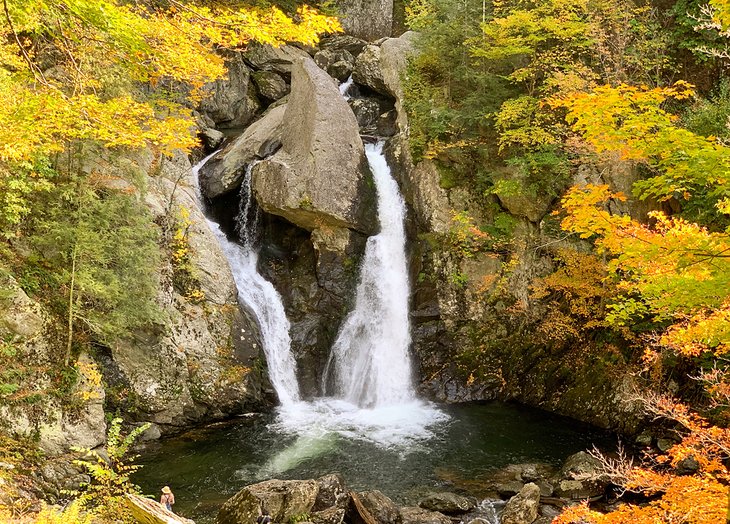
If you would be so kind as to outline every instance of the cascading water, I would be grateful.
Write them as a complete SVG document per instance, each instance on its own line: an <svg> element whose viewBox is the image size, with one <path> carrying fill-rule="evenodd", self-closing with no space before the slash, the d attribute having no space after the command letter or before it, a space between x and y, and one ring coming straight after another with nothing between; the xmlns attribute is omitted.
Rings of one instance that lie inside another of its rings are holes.
<svg viewBox="0 0 730 524"><path fill-rule="evenodd" d="M379 234L368 239L357 290L355 308L346 319L335 342L324 376L325 384L330 373L335 390L332 396L281 407L273 430L298 436L292 445L271 458L263 469L266 474L279 474L336 447L338 437L366 442L381 448L396 448L402 452L415 451L421 443L435 436L430 428L448 420L448 416L433 405L417 399L414 390L409 356L410 334L408 311L409 286L407 272L404 225L405 207L382 151L382 144L366 146L366 155L374 176L378 200L378 214L381 230Z"/></svg>
<svg viewBox="0 0 730 524"><path fill-rule="evenodd" d="M404 225L405 207L382 151L382 144L366 145L366 154L376 184L380 233L368 239L357 290L355 308L345 320L332 350L325 375L331 375L332 395L307 402L301 401L295 372L296 364L290 349L289 326L279 294L256 270L257 256L255 241L257 207L251 195L251 165L247 170L242 186L237 228L240 244L229 241L216 223L207 221L216 235L231 266L242 303L251 310L259 324L271 381L280 399L276 420L269 428L275 432L296 437L291 444L274 455L261 468L260 476L279 475L303 462L336 450L340 438L366 442L381 448L395 448L405 452L419 449L419 443L434 437L431 428L450 419L430 403L418 400L415 395L409 356L410 330L408 311L409 286L407 272ZM205 159L194 168L194 176L204 163Z"/></svg>
<svg viewBox="0 0 730 524"><path fill-rule="evenodd" d="M360 280L357 291L355 308L346 319L333 347L325 374L325 382L329 371L333 373L337 396L360 407L395 405L411 402L414 398L409 355L410 337L410 325L408 313L409 286L405 253L406 238L404 229L405 205L382 152L383 142L376 144L366 144L365 151L374 176L378 200L378 213L381 229L379 234L369 238L363 260Z"/></svg>
<svg viewBox="0 0 730 524"><path fill-rule="evenodd" d="M251 174L254 163L247 167L241 189L241 200L236 229L242 244L230 241L217 223L207 218L208 225L217 238L232 271L238 292L239 301L252 312L258 323L263 347L267 362L270 380L278 395L280 402L284 407L300 401L299 388L295 373L296 364L290 349L289 322L286 316L281 297L272 284L263 278L257 271L258 254L254 245L254 235L257 210L251 209L255 206L251 193ZM193 168L193 177L197 185L199 169L214 155L209 155ZM249 220L252 213L255 220Z"/></svg>

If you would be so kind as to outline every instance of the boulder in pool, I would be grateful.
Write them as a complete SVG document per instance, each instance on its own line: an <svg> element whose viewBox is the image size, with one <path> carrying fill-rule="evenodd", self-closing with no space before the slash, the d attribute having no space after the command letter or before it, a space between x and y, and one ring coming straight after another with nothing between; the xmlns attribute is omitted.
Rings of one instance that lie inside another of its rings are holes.
<svg viewBox="0 0 730 524"><path fill-rule="evenodd" d="M351 493L351 503L349 507L348 516L350 522L366 524L400 524L400 512L398 508L391 499L378 490L355 493Z"/></svg>
<svg viewBox="0 0 730 524"><path fill-rule="evenodd" d="M237 524L254 522L264 507L268 510L274 522L286 522L292 517L310 513L316 500L319 489L316 480L279 480L275 479L247 486L227 501L221 508L217 517L217 524Z"/></svg>

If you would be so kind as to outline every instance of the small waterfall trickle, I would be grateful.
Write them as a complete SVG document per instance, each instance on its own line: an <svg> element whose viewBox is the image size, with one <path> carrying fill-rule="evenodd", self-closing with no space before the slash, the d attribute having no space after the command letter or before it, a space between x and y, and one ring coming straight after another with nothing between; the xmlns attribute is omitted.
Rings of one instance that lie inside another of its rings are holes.
<svg viewBox="0 0 730 524"><path fill-rule="evenodd" d="M355 308L347 317L333 347L325 374L325 382L330 371L334 376L337 396L360 407L369 407L404 404L415 399L409 354L410 339L410 325L408 311L409 287L405 249L406 238L404 229L405 205L382 151L383 143L365 145L365 151L374 177L378 200L378 213L381 229L378 234L369 238L362 263L361 275L357 290Z"/></svg>
<svg viewBox="0 0 730 524"><path fill-rule="evenodd" d="M267 362L270 380L283 407L300 401L299 388L295 373L296 363L291 353L289 332L290 324L286 316L281 297L272 284L262 277L257 270L258 254L255 247L255 235L258 210L251 191L251 177L254 164L250 164L246 169L245 175L241 188L241 198L239 212L236 218L236 230L241 244L229 240L218 224L206 217L207 223L217 238L232 271L238 292L239 301L251 311L258 323L263 347ZM204 159L193 168L193 177L197 185L199 170L212 155Z"/></svg>
<svg viewBox="0 0 730 524"><path fill-rule="evenodd" d="M348 94L348 93L354 82L353 76L351 74L346 81L342 83L339 87L340 94L347 100L351 97Z"/></svg>

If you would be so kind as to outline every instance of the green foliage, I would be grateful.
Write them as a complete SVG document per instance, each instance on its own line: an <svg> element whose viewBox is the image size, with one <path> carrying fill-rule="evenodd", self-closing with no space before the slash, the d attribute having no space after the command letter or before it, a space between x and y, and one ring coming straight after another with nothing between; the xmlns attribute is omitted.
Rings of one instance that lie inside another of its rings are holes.
<svg viewBox="0 0 730 524"><path fill-rule="evenodd" d="M73 462L91 476L91 482L82 485L82 492L76 493L79 501L83 507L93 508L95 512L103 518L107 517L120 518L125 522L136 522L125 507L124 498L126 493L142 494L140 488L131 482L130 476L141 467L132 463L138 456L129 455L130 448L136 439L151 426L147 423L134 429L126 437L122 433L122 418L114 418L108 426L106 448L108 457L108 461L95 451L87 448L77 448L73 450L82 453L82 458Z"/></svg>
<svg viewBox="0 0 730 524"><path fill-rule="evenodd" d="M730 137L730 80L724 77L709 98L698 98L684 110L682 117L682 125L694 133L705 136L715 136L727 142Z"/></svg>
<svg viewBox="0 0 730 524"><path fill-rule="evenodd" d="M66 318L70 319L70 330L78 327L81 334L89 335L101 342L106 342L155 321L160 316L154 301L157 285L157 271L160 254L156 243L158 229L153 223L149 212L131 187L122 183L122 189L116 189L113 180L95 179L71 174L58 181L54 189L46 194L27 228L38 265L37 271L44 271L44 284L55 298L55 307Z"/></svg>
<svg viewBox="0 0 730 524"><path fill-rule="evenodd" d="M312 516L308 513L299 513L301 514L296 514L289 517L288 522L288 524L298 524L302 522L306 522L310 520Z"/></svg>

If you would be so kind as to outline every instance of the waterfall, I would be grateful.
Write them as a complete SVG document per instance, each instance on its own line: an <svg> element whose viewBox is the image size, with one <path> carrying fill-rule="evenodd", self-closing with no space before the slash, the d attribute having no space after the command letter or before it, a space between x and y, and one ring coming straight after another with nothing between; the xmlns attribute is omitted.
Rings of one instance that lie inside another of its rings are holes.
<svg viewBox="0 0 730 524"><path fill-rule="evenodd" d="M258 253L255 248L255 228L258 210L251 191L251 175L254 164L247 166L241 189L241 198L239 212L236 218L236 230L241 244L229 240L218 224L206 217L208 225L215 235L229 263L237 289L239 302L252 312L258 324L269 373L269 377L282 405L290 405L300 400L299 388L295 373L296 364L290 349L289 322L286 316L281 297L272 284L263 278L257 271ZM214 155L209 155L193 168L193 177L198 190L198 170Z"/></svg>
<svg viewBox="0 0 730 524"><path fill-rule="evenodd" d="M415 399L412 382L409 349L411 340L408 310L409 288L405 250L406 237L404 229L405 205L382 152L383 143L366 145L366 155L374 177L377 194L380 233L368 239L362 264L360 279L357 289L355 308L347 317L334 344L325 373L325 382L329 373L333 373L337 396L358 406L367 407L403 404Z"/></svg>

